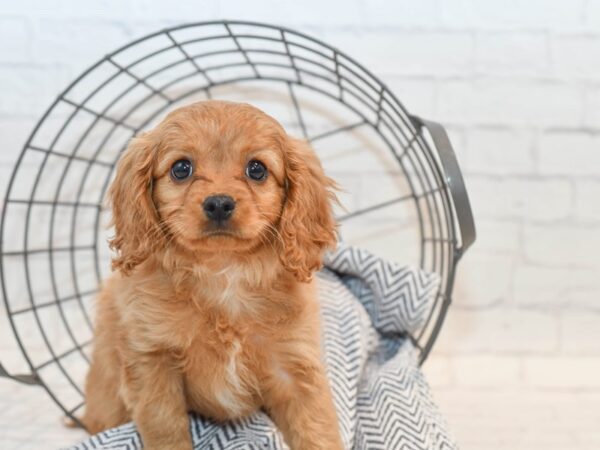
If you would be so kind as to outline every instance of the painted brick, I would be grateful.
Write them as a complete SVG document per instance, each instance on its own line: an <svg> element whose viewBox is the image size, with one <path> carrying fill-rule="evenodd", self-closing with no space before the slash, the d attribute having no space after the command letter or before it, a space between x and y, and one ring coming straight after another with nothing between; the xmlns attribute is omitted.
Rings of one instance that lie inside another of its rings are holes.
<svg viewBox="0 0 600 450"><path fill-rule="evenodd" d="M504 388L517 386L520 382L520 360L513 356L481 355L458 355L451 359L452 370L455 375L456 383L457 387L468 387L469 389L492 388Z"/></svg>
<svg viewBox="0 0 600 450"><path fill-rule="evenodd" d="M383 0L369 0L364 3L364 23L368 26L379 26L419 28L433 28L437 26L438 8L435 0L422 0L417 2L410 0L397 0L393 1Z"/></svg>
<svg viewBox="0 0 600 450"><path fill-rule="evenodd" d="M600 89L599 89L593 85L586 86L584 105L584 126L594 131L600 131Z"/></svg>
<svg viewBox="0 0 600 450"><path fill-rule="evenodd" d="M581 288L573 291L570 295L572 304L584 309L592 310L596 311L600 311L600 303L598 300L600 297L600 287L597 283L593 286L585 288ZM596 269L596 275L599 271Z"/></svg>
<svg viewBox="0 0 600 450"><path fill-rule="evenodd" d="M319 26L326 28L336 27L347 25L357 25L363 22L363 18L360 3L355 1L348 2L341 5L336 2L325 2L314 0L299 2L292 0L279 1L275 0L265 0L260 3L260 8L257 3L240 1L234 2L218 2L218 12L221 17L234 19L251 18L256 21L294 26L302 25ZM155 2L148 0L148 3L154 4ZM190 4L198 4L192 0ZM163 8L168 8L167 3Z"/></svg>
<svg viewBox="0 0 600 450"><path fill-rule="evenodd" d="M0 106L0 115L6 115L12 118L25 116L34 117L40 117L45 109L53 102L57 94L66 86L69 79L69 71L62 67L39 65L20 64L18 65L0 65L0 85L2 90Z"/></svg>
<svg viewBox="0 0 600 450"><path fill-rule="evenodd" d="M455 383L453 370L450 357L439 355L435 351L428 357L427 362L423 367L424 372L427 378L427 380L430 386L435 389L452 387Z"/></svg>
<svg viewBox="0 0 600 450"><path fill-rule="evenodd" d="M488 310L478 310L460 309L451 307L445 319L444 324L436 340L435 349L436 354L444 356L454 356L458 354L469 353L481 353L490 351L490 340L488 335L483 328L482 318L490 317ZM494 311L499 311L496 307Z"/></svg>
<svg viewBox="0 0 600 450"><path fill-rule="evenodd" d="M0 14L5 15L14 15L21 14L36 17L42 15L47 15L56 13L58 9L56 3L57 2L49 2L42 0L25 0L18 2L4 2L0 3Z"/></svg>
<svg viewBox="0 0 600 450"><path fill-rule="evenodd" d="M527 384L533 387L556 388L571 388L575 387L586 388L600 388L600 357L531 357L524 360L524 374Z"/></svg>
<svg viewBox="0 0 600 450"><path fill-rule="evenodd" d="M556 314L543 311L527 310L510 307L497 306L481 310L463 309L455 306L450 311L436 345L439 354L446 355L471 354L482 353L491 354L552 354L556 352L559 346L559 329Z"/></svg>
<svg viewBox="0 0 600 450"><path fill-rule="evenodd" d="M529 263L518 263L515 268L513 286L515 303L524 307L534 307L542 309L555 309L560 308L566 311L576 309L587 308L586 303L582 304L577 301L579 292L593 290L598 287L597 276L597 269L593 268L586 269L580 268L549 267L536 265Z"/></svg>
<svg viewBox="0 0 600 450"><path fill-rule="evenodd" d="M134 0L132 6L134 16L145 20L152 19L159 19L169 21L174 21L184 22L183 18L187 17L187 22L192 22L215 19L219 14L219 4L218 0L201 0L203 1L184 0L178 1L176 7L172 4L164 2L157 2L149 0ZM240 14L235 16L229 16L232 18L239 18L243 17L243 5L240 3Z"/></svg>
<svg viewBox="0 0 600 450"><path fill-rule="evenodd" d="M132 40L132 36L125 22L115 22L106 20L84 19L65 20L61 19L46 19L40 21L38 33L41 36L34 41L34 58L37 63L59 63L67 64L75 70L75 74L87 68L107 54L126 44ZM84 41L85 45L80 44Z"/></svg>
<svg viewBox="0 0 600 450"><path fill-rule="evenodd" d="M597 31L600 26L600 0L588 0L586 3L584 13L584 27L585 29L593 32Z"/></svg>
<svg viewBox="0 0 600 450"><path fill-rule="evenodd" d="M531 262L551 264L559 266L596 267L600 266L600 234L597 227L568 225L547 226L537 225L526 225L524 229L524 254Z"/></svg>
<svg viewBox="0 0 600 450"><path fill-rule="evenodd" d="M424 117L431 117L434 113L435 109L436 91L436 84L434 80L424 79L421 77L412 78L391 76L385 76L381 79L390 89L411 114L418 115Z"/></svg>
<svg viewBox="0 0 600 450"><path fill-rule="evenodd" d="M559 344L559 339L557 319L555 314L544 311L521 310L516 308L506 308L496 317L488 317L491 332L490 341L490 348L498 353L513 354L522 353L526 354L549 353L555 352Z"/></svg>
<svg viewBox="0 0 600 450"><path fill-rule="evenodd" d="M42 0L25 0L25 2L30 4L30 7L21 7L21 11L26 10L28 15L44 18L79 19L84 18L121 20L124 18L135 19L134 15L133 0L97 0L85 4L84 8L78 0L63 0L51 2L46 2Z"/></svg>
<svg viewBox="0 0 600 450"><path fill-rule="evenodd" d="M473 54L474 42L472 36L466 33L450 33L419 31L402 32L388 32L358 30L353 32L326 31L321 35L325 41L330 43L356 59L378 75L415 75L442 76L459 75L471 72L473 63Z"/></svg>
<svg viewBox="0 0 600 450"><path fill-rule="evenodd" d="M560 35L554 36L551 42L551 48L553 71L554 75L559 78L573 80L581 79L592 80L597 80L600 67L600 38L593 35L578 36Z"/></svg>
<svg viewBox="0 0 600 450"><path fill-rule="evenodd" d="M510 282L515 258L511 255L493 254L479 252L470 255L463 261L457 275L454 292L454 303L459 306L478 308L488 307L506 302L510 293ZM486 279L485 284L480 281ZM494 276L490 277L491 272Z"/></svg>
<svg viewBox="0 0 600 450"><path fill-rule="evenodd" d="M540 173L547 175L555 174L568 175L597 175L600 164L600 135L587 133L574 130L575 131L551 131L544 133L540 140L538 152L539 168Z"/></svg>
<svg viewBox="0 0 600 450"><path fill-rule="evenodd" d="M600 397L595 391L559 390L537 389L527 388L523 389L505 389L475 390L464 389L436 390L435 397L443 413L448 416L449 425L461 447L472 449L491 450L508 450L512 449L531 450L563 450L567 449L588 450L596 450L600 445L600 435L597 431L597 424L600 420Z"/></svg>
<svg viewBox="0 0 600 450"><path fill-rule="evenodd" d="M600 328L598 325L600 322L600 311L573 311L569 309L562 313L560 318L561 336L561 349L564 353L573 354L579 354L596 355L600 354Z"/></svg>
<svg viewBox="0 0 600 450"><path fill-rule="evenodd" d="M467 176L467 183L472 204L476 216L484 218L511 219L516 219L520 218L531 221L553 221L565 218L570 214L572 207L572 188L570 183L564 180L558 180L511 178L490 178L479 176ZM551 199L551 205L547 202Z"/></svg>
<svg viewBox="0 0 600 450"><path fill-rule="evenodd" d="M517 80L502 78L486 78L473 80L454 80L441 83L438 90L438 119L450 123L457 123L475 125L504 125L520 127L580 126L583 119L583 92L579 87L550 81Z"/></svg>
<svg viewBox="0 0 600 450"><path fill-rule="evenodd" d="M7 118L0 120L0 134L2 141L2 148L0 151L0 164L11 166L15 163L29 135L33 130L36 121L31 119L20 119L7 117Z"/></svg>
<svg viewBox="0 0 600 450"><path fill-rule="evenodd" d="M478 218L476 223L477 233L477 239L476 244L468 254L468 258L473 253L480 255L517 255L520 248L520 238L522 225L517 222L502 220L488 219Z"/></svg>
<svg viewBox="0 0 600 450"><path fill-rule="evenodd" d="M30 60L31 56L32 31L30 21L22 17L4 17L0 16L0 42L2 42L2 49L0 52L0 63L26 62Z"/></svg>
<svg viewBox="0 0 600 450"><path fill-rule="evenodd" d="M546 36L541 33L527 33L504 32L500 33L482 33L477 36L475 48L475 67L478 74L497 76L528 76L545 75L549 69L549 54Z"/></svg>
<svg viewBox="0 0 600 450"><path fill-rule="evenodd" d="M486 174L500 175L517 174L529 174L534 172L533 148L535 136L530 130L507 128L491 128L476 128L467 131L467 149L469 156L468 164L462 166L467 171Z"/></svg>
<svg viewBox="0 0 600 450"><path fill-rule="evenodd" d="M578 221L585 222L596 222L600 221L600 181L590 180L576 180L575 185L575 216Z"/></svg>
<svg viewBox="0 0 600 450"><path fill-rule="evenodd" d="M549 2L545 0L531 0L524 2L517 0L511 0L502 2L473 0L440 1L442 23L449 27L463 29L477 28L482 29L548 29L564 31L579 30L583 27L583 14L584 0L574 0L570 1L562 0Z"/></svg>

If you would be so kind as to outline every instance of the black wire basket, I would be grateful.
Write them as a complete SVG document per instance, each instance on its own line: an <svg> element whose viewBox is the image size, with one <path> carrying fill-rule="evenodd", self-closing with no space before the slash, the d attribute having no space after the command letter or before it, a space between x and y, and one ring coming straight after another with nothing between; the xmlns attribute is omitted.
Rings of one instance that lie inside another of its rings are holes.
<svg viewBox="0 0 600 450"><path fill-rule="evenodd" d="M85 403L83 386L91 351L94 296L109 272L108 227L110 213L102 203L117 161L132 136L158 122L169 110L197 100L216 98L250 102L274 116L292 133L311 141L327 171L343 188L339 196L344 207L337 210L343 240L365 247L382 256L438 273L442 282L424 326L411 338L419 350L421 362L428 356L442 325L450 303L457 262L474 240L475 231L467 194L450 142L442 126L409 115L393 93L363 66L333 47L304 34L277 26L237 21L193 23L164 30L134 41L106 56L78 77L53 103L35 127L21 153L8 185L0 226L0 276L4 301L16 339L31 370L27 375L10 375L0 364L0 375L26 383L41 385L71 419Z"/></svg>

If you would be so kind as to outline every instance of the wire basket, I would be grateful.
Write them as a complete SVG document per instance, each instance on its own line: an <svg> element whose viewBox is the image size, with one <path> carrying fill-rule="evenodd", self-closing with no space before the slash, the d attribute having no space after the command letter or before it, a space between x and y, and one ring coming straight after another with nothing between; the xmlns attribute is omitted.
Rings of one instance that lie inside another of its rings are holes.
<svg viewBox="0 0 600 450"><path fill-rule="evenodd" d="M411 338L420 351L421 363L426 358L440 330L450 301L457 261L475 238L473 220L461 175L445 131L441 126L409 115L390 90L363 66L333 47L304 34L280 27L249 22L219 21L178 26L146 36L107 55L77 78L53 103L35 127L21 153L9 182L0 227L0 276L4 300L13 331L30 368L30 375L10 375L0 364L0 374L25 383L42 385L67 416L74 418L84 404L83 386L91 351L94 297L102 280L109 274L108 225L111 213L102 204L117 161L133 135L156 124L170 110L196 100L215 98L249 102L271 114L291 133L308 139L319 155L328 174L344 188L339 194L343 207L337 211L342 239L403 263L412 263L441 276L442 282L424 327Z"/></svg>

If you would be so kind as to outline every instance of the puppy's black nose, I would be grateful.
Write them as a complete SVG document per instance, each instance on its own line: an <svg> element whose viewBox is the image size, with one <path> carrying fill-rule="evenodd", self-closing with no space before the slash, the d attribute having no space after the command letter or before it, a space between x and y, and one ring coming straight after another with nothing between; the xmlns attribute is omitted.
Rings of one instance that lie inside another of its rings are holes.
<svg viewBox="0 0 600 450"><path fill-rule="evenodd" d="M235 201L230 196L224 195L215 195L213 196L207 197L203 203L203 209L207 217L211 220L218 222L224 221L230 218L235 208Z"/></svg>

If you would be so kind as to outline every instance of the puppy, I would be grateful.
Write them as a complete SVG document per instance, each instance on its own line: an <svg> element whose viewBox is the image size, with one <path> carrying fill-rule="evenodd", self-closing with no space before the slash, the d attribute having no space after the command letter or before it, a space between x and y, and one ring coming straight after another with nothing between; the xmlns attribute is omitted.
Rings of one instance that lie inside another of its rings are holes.
<svg viewBox="0 0 600 450"><path fill-rule="evenodd" d="M326 177L314 152L303 142L289 137L274 119L250 105L208 100L172 112L156 128L133 139L119 163L109 194L115 226L113 276L105 283L98 299L94 350L86 384L87 405L82 423L93 433L134 420L146 449L192 449L187 412L192 411L221 422L246 416L262 407L271 417L292 449L342 449L337 419L321 356L319 309L312 274L321 267L322 252L336 243L336 225L331 208L333 181Z"/></svg>

